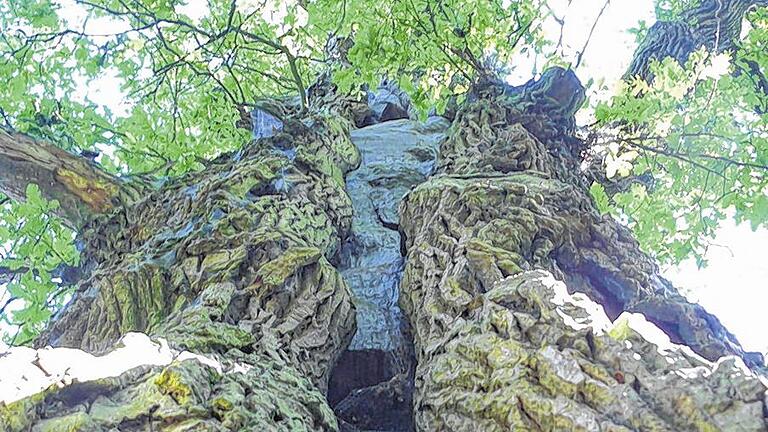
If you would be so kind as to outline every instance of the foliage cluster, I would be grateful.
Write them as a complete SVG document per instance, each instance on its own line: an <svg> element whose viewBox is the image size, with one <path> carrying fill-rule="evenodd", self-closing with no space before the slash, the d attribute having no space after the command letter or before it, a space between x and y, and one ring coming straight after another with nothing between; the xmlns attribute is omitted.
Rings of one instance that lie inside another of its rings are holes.
<svg viewBox="0 0 768 432"><path fill-rule="evenodd" d="M764 8L749 15L750 28L737 53L709 53L702 49L693 53L684 66L669 58L651 65L655 78L651 84L637 78L621 83L618 93L611 101L597 105L595 114L602 127L595 136L596 148L603 148L608 176L618 177L653 173L653 186L635 184L628 191L609 198L599 186L593 186L593 194L604 209L630 225L646 250L665 263L678 263L685 258L694 257L701 266L705 264L704 255L717 228L724 219L732 217L738 222L749 222L754 230L768 222L768 191L766 175L768 171L768 125L766 89L759 81L768 69L768 56L764 48L768 39L768 12Z"/></svg>

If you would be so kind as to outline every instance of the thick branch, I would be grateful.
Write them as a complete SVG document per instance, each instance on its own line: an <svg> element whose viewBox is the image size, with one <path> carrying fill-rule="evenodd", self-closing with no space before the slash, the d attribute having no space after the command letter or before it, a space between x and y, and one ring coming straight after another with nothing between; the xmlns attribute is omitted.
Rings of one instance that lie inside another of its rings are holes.
<svg viewBox="0 0 768 432"><path fill-rule="evenodd" d="M21 200L25 198L27 184L36 183L46 199L59 201L60 206L58 213L75 228L80 226L92 215L108 212L116 207L129 203L137 194L137 188L124 183L101 170L94 164L82 157L76 156L50 144L19 133L10 133L0 130L0 191L12 198Z"/></svg>
<svg viewBox="0 0 768 432"><path fill-rule="evenodd" d="M684 65L690 54L703 45L710 51L718 52L735 50L744 16L751 8L759 6L768 6L768 0L703 0L700 4L682 13L678 21L658 21L650 28L646 37L635 52L631 65L625 75L627 79L636 76L647 80L652 77L650 71L651 60L662 60L667 57L671 57Z"/></svg>

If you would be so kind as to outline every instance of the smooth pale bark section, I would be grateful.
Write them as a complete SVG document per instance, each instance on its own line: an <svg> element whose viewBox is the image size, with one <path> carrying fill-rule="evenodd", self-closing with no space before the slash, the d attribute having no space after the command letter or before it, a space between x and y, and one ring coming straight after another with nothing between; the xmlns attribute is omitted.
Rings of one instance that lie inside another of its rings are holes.
<svg viewBox="0 0 768 432"><path fill-rule="evenodd" d="M13 199L22 200L26 197L26 187L33 182L38 185L46 199L59 201L60 207L58 211L73 227L80 227L89 216L107 212L130 201L136 190L100 169L93 163L82 157L74 155L49 143L36 140L23 134L0 131L0 191Z"/></svg>

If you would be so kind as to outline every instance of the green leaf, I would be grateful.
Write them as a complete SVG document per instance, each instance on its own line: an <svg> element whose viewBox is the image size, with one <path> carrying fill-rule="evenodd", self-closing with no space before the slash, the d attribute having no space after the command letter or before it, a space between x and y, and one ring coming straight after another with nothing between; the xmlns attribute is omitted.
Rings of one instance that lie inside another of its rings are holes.
<svg viewBox="0 0 768 432"><path fill-rule="evenodd" d="M599 212L602 214L608 213L610 209L609 198L606 193L604 187L600 184L594 181L590 187L590 193L594 200Z"/></svg>

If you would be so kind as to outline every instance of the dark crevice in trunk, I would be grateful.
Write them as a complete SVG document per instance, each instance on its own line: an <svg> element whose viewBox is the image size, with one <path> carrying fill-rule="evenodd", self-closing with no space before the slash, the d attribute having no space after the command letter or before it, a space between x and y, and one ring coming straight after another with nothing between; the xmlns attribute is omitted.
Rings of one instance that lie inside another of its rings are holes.
<svg viewBox="0 0 768 432"><path fill-rule="evenodd" d="M591 263L584 263L576 268L570 269L566 268L565 281L571 291L591 292L597 298L593 299L602 305L606 313L611 320L617 319L625 309L628 302L627 299L621 299L619 295L627 290L614 280L611 274L598 266ZM594 289L585 288L586 284L594 288ZM565 262L556 258L555 260L559 262Z"/></svg>
<svg viewBox="0 0 768 432"><path fill-rule="evenodd" d="M434 168L434 158L424 158L425 153L434 156L448 122L439 118L431 118L424 125L408 120L391 121L352 131L352 139L362 153L362 165L347 176L347 188L355 211L351 234L341 248L337 266L350 288L357 311L357 331L347 351L342 354L331 373L327 397L344 431L413 431L412 395L415 358L410 328L398 304L398 291L404 265L397 211L401 199L410 188L423 182Z"/></svg>

